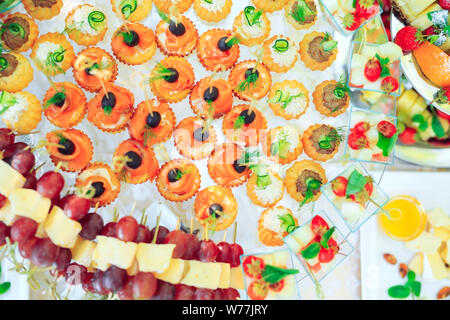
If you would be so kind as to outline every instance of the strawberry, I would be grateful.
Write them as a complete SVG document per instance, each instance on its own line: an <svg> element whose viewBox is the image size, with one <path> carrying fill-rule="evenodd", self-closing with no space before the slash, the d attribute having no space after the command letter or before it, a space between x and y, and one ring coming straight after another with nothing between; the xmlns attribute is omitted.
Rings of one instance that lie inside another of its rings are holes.
<svg viewBox="0 0 450 320"><path fill-rule="evenodd" d="M382 68L380 63L378 59L374 58L368 61L365 66L364 73L364 74L368 81L373 82L377 81L380 77L381 76Z"/></svg>
<svg viewBox="0 0 450 320"><path fill-rule="evenodd" d="M361 121L356 124L352 130L356 132L363 133L364 133L370 130L371 127L369 122L365 121Z"/></svg>
<svg viewBox="0 0 450 320"><path fill-rule="evenodd" d="M361 17L357 16L356 13L347 13L344 17L343 21L343 25L347 31L354 31L358 29L362 23Z"/></svg>
<svg viewBox="0 0 450 320"><path fill-rule="evenodd" d="M424 41L424 37L420 31L419 31L415 28L411 26L407 26L403 28L396 34L395 41L394 41L397 45L401 47L403 51L407 52L411 51L415 49Z"/></svg>
<svg viewBox="0 0 450 320"><path fill-rule="evenodd" d="M348 180L344 177L340 176L336 178L335 178L331 183L332 190L335 195L339 197L343 197L346 195L346 191L348 183Z"/></svg>
<svg viewBox="0 0 450 320"><path fill-rule="evenodd" d="M350 199L355 202L360 204L364 206L368 202L370 197L369 192L365 189L353 195L350 195Z"/></svg>
<svg viewBox="0 0 450 320"><path fill-rule="evenodd" d="M450 114L444 113L444 112L437 109L436 110L436 111L439 117L444 118L442 119L450 120Z"/></svg>
<svg viewBox="0 0 450 320"><path fill-rule="evenodd" d="M374 188L373 182L372 178L368 177L367 180L368 181L364 187L367 192L368 192L370 198L371 195L372 196Z"/></svg>
<svg viewBox="0 0 450 320"><path fill-rule="evenodd" d="M327 231L329 230L329 228L328 224L324 219L319 216L316 216L312 219L311 224L311 230L312 230L314 234L321 236Z"/></svg>
<svg viewBox="0 0 450 320"><path fill-rule="evenodd" d="M324 248L325 247L321 247L318 257L320 263L328 263L332 261L337 253L339 252L339 247L336 241L332 238L328 241L329 250Z"/></svg>
<svg viewBox="0 0 450 320"><path fill-rule="evenodd" d="M261 279L261 274L265 267L265 265L264 261L260 258L253 256L250 256L246 257L242 264L243 268L245 274L251 278L257 279Z"/></svg>
<svg viewBox="0 0 450 320"><path fill-rule="evenodd" d="M248 288L247 294L251 300L263 300L267 297L268 291L268 285L265 281L261 280L256 280L258 281L253 281Z"/></svg>
<svg viewBox="0 0 450 320"><path fill-rule="evenodd" d="M450 0L439 0L439 5L445 10L450 10Z"/></svg>
<svg viewBox="0 0 450 320"><path fill-rule="evenodd" d="M391 93L397 91L399 87L399 82L395 77L389 76L385 78L384 78L381 84L381 89L384 91L388 93Z"/></svg>
<svg viewBox="0 0 450 320"><path fill-rule="evenodd" d="M436 35L437 34L436 32L436 28L435 26L431 26L429 27L422 32L423 35L428 36Z"/></svg>
<svg viewBox="0 0 450 320"><path fill-rule="evenodd" d="M388 138L390 138L394 136L397 131L397 129L394 124L388 121L384 120L378 123L377 128L378 132L379 132L384 136Z"/></svg>
<svg viewBox="0 0 450 320"><path fill-rule="evenodd" d="M285 285L285 279L283 279L273 284L271 284L269 285L269 289L275 292L280 292L284 289Z"/></svg>
<svg viewBox="0 0 450 320"><path fill-rule="evenodd" d="M445 104L450 102L450 86L446 87L444 87L439 90L435 96L435 100L433 100L437 102L440 104Z"/></svg>
<svg viewBox="0 0 450 320"><path fill-rule="evenodd" d="M365 135L361 133L357 132L354 132L350 134L348 138L348 144L351 149L355 150L359 150L368 147L369 143Z"/></svg>
<svg viewBox="0 0 450 320"><path fill-rule="evenodd" d="M365 19L369 19L378 13L379 8L378 5L375 0L357 0L356 2L355 9L356 15L361 18Z"/></svg>
<svg viewBox="0 0 450 320"><path fill-rule="evenodd" d="M417 132L417 130L413 128L406 128L399 136L399 138L400 142L406 145L411 145L416 143L416 139L415 136Z"/></svg>

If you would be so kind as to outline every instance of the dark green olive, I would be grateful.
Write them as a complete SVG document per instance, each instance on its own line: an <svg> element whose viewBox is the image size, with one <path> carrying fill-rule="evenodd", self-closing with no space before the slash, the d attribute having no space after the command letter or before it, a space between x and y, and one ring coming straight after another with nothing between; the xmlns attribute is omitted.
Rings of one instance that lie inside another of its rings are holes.
<svg viewBox="0 0 450 320"><path fill-rule="evenodd" d="M229 41L227 42L228 37L222 37L218 42L218 44L217 45L219 50L223 52L230 50L232 47L232 45Z"/></svg>
<svg viewBox="0 0 450 320"><path fill-rule="evenodd" d="M111 92L108 92L108 94L103 96L101 103L101 106L103 109L108 108L113 108L115 107L117 102L115 94Z"/></svg>
<svg viewBox="0 0 450 320"><path fill-rule="evenodd" d="M221 216L217 213L222 213L223 211L224 210L222 205L215 203L217 204L214 204L209 207L209 211L210 215L214 215L213 214L217 217L215 218L219 218Z"/></svg>
<svg viewBox="0 0 450 320"><path fill-rule="evenodd" d="M233 166L236 172L238 173L242 173L248 168L245 166L240 165L238 160L235 160L233 164Z"/></svg>

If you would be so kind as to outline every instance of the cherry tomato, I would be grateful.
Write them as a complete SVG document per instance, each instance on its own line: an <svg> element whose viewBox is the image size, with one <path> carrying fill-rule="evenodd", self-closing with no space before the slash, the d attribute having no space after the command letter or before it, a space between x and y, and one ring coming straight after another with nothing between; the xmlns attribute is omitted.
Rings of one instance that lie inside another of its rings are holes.
<svg viewBox="0 0 450 320"><path fill-rule="evenodd" d="M264 263L263 259L253 256L248 256L243 260L243 265L244 273L251 278L256 279L261 279L261 275L265 267L265 263Z"/></svg>

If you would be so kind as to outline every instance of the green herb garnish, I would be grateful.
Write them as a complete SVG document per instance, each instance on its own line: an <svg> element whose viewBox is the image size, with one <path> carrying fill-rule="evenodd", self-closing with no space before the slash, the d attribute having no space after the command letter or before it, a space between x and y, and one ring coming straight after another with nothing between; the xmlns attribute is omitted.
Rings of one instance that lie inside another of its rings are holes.
<svg viewBox="0 0 450 320"><path fill-rule="evenodd" d="M9 282L5 282L0 284L0 295L4 294L10 289L11 283ZM0 275L1 277L1 272L2 270L0 265L0 267Z"/></svg>
<svg viewBox="0 0 450 320"><path fill-rule="evenodd" d="M0 111L0 115L4 114L10 107L14 106L17 102L17 101L16 97L12 94L5 91L2 91L0 98L0 104L1 108Z"/></svg>
<svg viewBox="0 0 450 320"><path fill-rule="evenodd" d="M274 50L281 53L282 52L286 52L289 48L289 41L288 41L284 39L279 39L277 40L276 40L273 46Z"/></svg>
<svg viewBox="0 0 450 320"><path fill-rule="evenodd" d="M257 79L258 81L259 76L256 72L252 72L247 78L238 85L237 90L237 91L241 92L245 91L250 88L251 84L254 88L255 87Z"/></svg>
<svg viewBox="0 0 450 320"><path fill-rule="evenodd" d="M283 110L287 108L288 106L294 99L304 96L304 94L302 93L297 94L299 95L290 95L290 93L284 93L283 91L279 90L277 90L275 94L275 98L268 102L270 103L277 104L281 104L281 109Z"/></svg>
<svg viewBox="0 0 450 320"><path fill-rule="evenodd" d="M334 40L331 40L329 33L326 33L325 36L320 43L320 45L323 51L328 52L329 52L337 48L338 42Z"/></svg>
<svg viewBox="0 0 450 320"><path fill-rule="evenodd" d="M388 289L388 293L390 297L397 299L405 299L409 297L410 295L414 298L415 297L419 297L421 292L421 282L417 281L416 279L416 275L413 271L409 270L407 274L407 279L408 279L405 285L399 285L391 287Z"/></svg>
<svg viewBox="0 0 450 320"><path fill-rule="evenodd" d="M336 227L332 227L324 234L320 242L320 244L323 248L328 249L329 249L329 244L328 246L329 241L331 238L336 229Z"/></svg>
<svg viewBox="0 0 450 320"><path fill-rule="evenodd" d="M300 209L307 203L311 201L314 197L314 192L312 191L320 189L322 182L313 178L307 178L305 182L306 184L307 190L306 188L305 196L304 200L300 203Z"/></svg>
<svg viewBox="0 0 450 320"><path fill-rule="evenodd" d="M386 137L382 134L379 131L379 138L377 143L377 147L381 149L383 151L382 153L384 157L388 157L391 153L394 148L397 141L398 139L399 133L398 131L390 138Z"/></svg>
<svg viewBox="0 0 450 320"><path fill-rule="evenodd" d="M286 215L282 215L278 216L279 221L280 219L281 225L281 229L286 232L289 233L293 232L295 230L296 226L295 221L292 215L290 214L284 214Z"/></svg>
<svg viewBox="0 0 450 320"><path fill-rule="evenodd" d="M98 11L92 11L88 16L88 22L91 27L95 30L97 30L96 25L104 21L105 20L105 16L102 12Z"/></svg>
<svg viewBox="0 0 450 320"><path fill-rule="evenodd" d="M244 14L247 22L249 26L252 26L256 24L260 24L260 19L263 13L263 10L260 10L256 11L255 7L251 6L247 6L244 10Z"/></svg>
<svg viewBox="0 0 450 320"><path fill-rule="evenodd" d="M350 175L348 179L348 182L346 190L346 197L351 197L349 196L354 195L364 190L364 188L367 183L367 177L366 177L359 172L359 171L355 169Z"/></svg>
<svg viewBox="0 0 450 320"><path fill-rule="evenodd" d="M342 75L339 80L337 85L333 93L339 99L341 99L345 97L350 90L350 89L346 84L346 77L343 75Z"/></svg>
<svg viewBox="0 0 450 320"><path fill-rule="evenodd" d="M309 260L314 258L317 257L320 251L321 246L320 245L318 242L314 242L300 252L303 258Z"/></svg>
<svg viewBox="0 0 450 320"><path fill-rule="evenodd" d="M170 78L171 76L175 74L174 71L172 71L165 67L162 63L158 62L158 63L155 70L156 75L149 79L150 83L157 80L165 79L165 80Z"/></svg>
<svg viewBox="0 0 450 320"><path fill-rule="evenodd" d="M22 25L15 23L6 24L0 23L2 26L3 27L1 31L2 34L8 30L15 36L18 36L22 38L23 40L25 37L25 30Z"/></svg>
<svg viewBox="0 0 450 320"><path fill-rule="evenodd" d="M270 265L266 265L261 275L263 280L268 283L271 284L275 284L277 283L286 277L290 275L293 275L299 273L299 271L295 269L288 269L280 268Z"/></svg>
<svg viewBox="0 0 450 320"><path fill-rule="evenodd" d="M428 122L424 117L422 114L417 114L413 116L412 119L413 122L418 123L418 127L419 131L426 131L428 127Z"/></svg>
<svg viewBox="0 0 450 320"><path fill-rule="evenodd" d="M55 104L55 105L62 102L66 99L66 96L64 88L62 88L62 90L57 92L44 104L43 108L44 110L48 108L51 105Z"/></svg>
<svg viewBox="0 0 450 320"><path fill-rule="evenodd" d="M291 12L289 14L294 20L300 23L304 23L306 21L306 17L311 16L313 16L317 13L311 8L310 8L304 0L298 0L296 4L298 5L294 5Z"/></svg>
<svg viewBox="0 0 450 320"><path fill-rule="evenodd" d="M137 9L137 0L124 0L120 3L121 11L124 15L125 19L128 19L131 14Z"/></svg>
<svg viewBox="0 0 450 320"><path fill-rule="evenodd" d="M440 121L436 111L434 107L430 105L430 109L432 113L432 120L431 125L434 132L438 138L443 138L445 135L445 131Z"/></svg>
<svg viewBox="0 0 450 320"><path fill-rule="evenodd" d="M391 75L390 70L387 66L390 62L390 60L387 56L386 58L381 57L377 52L376 57L379 62L382 69L380 77L382 77L383 78L388 76Z"/></svg>

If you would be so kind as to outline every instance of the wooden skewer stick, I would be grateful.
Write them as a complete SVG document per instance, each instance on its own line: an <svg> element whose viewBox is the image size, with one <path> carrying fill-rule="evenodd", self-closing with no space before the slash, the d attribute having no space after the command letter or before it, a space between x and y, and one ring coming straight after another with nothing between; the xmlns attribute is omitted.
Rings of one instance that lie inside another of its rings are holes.
<svg viewBox="0 0 450 320"><path fill-rule="evenodd" d="M223 241L226 242L227 232L227 230L225 230L224 234Z"/></svg>
<svg viewBox="0 0 450 320"><path fill-rule="evenodd" d="M190 234L193 234L193 225L194 217L191 217L190 224Z"/></svg>
<svg viewBox="0 0 450 320"><path fill-rule="evenodd" d="M209 239L208 223L208 222L209 221L206 221L205 232L206 241L210 240Z"/></svg>
<svg viewBox="0 0 450 320"><path fill-rule="evenodd" d="M109 93L107 92L105 84L102 78L101 77L97 77L101 85L103 92L104 90L105 95L108 99L110 98L109 95Z"/></svg>
<svg viewBox="0 0 450 320"><path fill-rule="evenodd" d="M237 222L236 220L235 225L233 237L233 243L236 243L237 233Z"/></svg>
<svg viewBox="0 0 450 320"><path fill-rule="evenodd" d="M156 242L159 231L160 222L161 216L161 211L157 218L156 228L154 236L152 240L152 244L155 244Z"/></svg>
<svg viewBox="0 0 450 320"><path fill-rule="evenodd" d="M97 213L100 203L98 201L95 206L94 213Z"/></svg>
<svg viewBox="0 0 450 320"><path fill-rule="evenodd" d="M177 221L175 230L179 230L180 228L180 219L181 218L177 217Z"/></svg>

